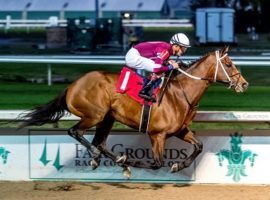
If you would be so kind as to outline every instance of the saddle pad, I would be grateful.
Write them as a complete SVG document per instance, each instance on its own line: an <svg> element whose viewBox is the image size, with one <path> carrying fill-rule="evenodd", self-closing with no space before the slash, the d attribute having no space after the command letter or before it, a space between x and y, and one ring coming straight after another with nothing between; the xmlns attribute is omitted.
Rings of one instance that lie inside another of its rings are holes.
<svg viewBox="0 0 270 200"><path fill-rule="evenodd" d="M116 91L119 93L125 93L138 102L142 105L144 104L144 99L138 96L139 92L142 88L144 84L144 82L143 77L142 77L137 74L132 70L126 67L122 67L124 68L122 69L116 86ZM153 94L155 94L156 95L158 93L159 87L158 87L154 89ZM148 102L151 103L153 102Z"/></svg>

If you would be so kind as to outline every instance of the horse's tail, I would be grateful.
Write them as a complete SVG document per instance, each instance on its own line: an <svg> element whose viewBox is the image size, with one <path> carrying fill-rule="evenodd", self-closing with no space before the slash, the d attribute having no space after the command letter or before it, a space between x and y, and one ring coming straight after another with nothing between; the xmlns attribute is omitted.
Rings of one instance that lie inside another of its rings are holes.
<svg viewBox="0 0 270 200"><path fill-rule="evenodd" d="M35 109L30 110L30 112L24 115L19 117L23 122L20 126L19 128L23 128L29 126L40 126L47 123L53 123L58 122L60 118L64 116L68 110L66 102L66 97L67 89L59 95L53 100L44 105L33 108Z"/></svg>

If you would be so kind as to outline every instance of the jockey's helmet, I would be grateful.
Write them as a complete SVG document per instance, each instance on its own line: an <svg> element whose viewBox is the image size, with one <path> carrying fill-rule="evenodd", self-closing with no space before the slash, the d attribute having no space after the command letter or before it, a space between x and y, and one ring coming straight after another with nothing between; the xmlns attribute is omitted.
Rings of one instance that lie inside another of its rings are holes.
<svg viewBox="0 0 270 200"><path fill-rule="evenodd" d="M170 41L170 44L174 45L174 44L185 47L188 48L186 47L190 47L190 42L187 36L183 33L178 33L174 35L173 35Z"/></svg>

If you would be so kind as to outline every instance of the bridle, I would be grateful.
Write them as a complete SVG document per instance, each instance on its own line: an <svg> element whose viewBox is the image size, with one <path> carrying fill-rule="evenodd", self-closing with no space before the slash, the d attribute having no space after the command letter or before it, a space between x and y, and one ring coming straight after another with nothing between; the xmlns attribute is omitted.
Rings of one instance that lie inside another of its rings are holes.
<svg viewBox="0 0 270 200"><path fill-rule="evenodd" d="M221 58L219 51L215 51L216 61L215 68L215 72L213 78L203 78L195 76L192 75L188 73L180 68L178 68L178 72L179 71L183 74L193 79L198 80L202 80L212 82L217 82L230 85L228 87L229 89L235 85L237 85L238 82L241 74L239 72L235 74L231 75L228 74L224 67L222 62L221 61L227 56L228 56L226 52ZM196 109L196 108L198 105L199 104L193 105L188 98L182 85L181 82L178 82L180 86L182 89L183 94L188 104L192 110ZM221 67L222 70L226 77L226 80L217 80L217 75L219 67ZM234 84L231 78L236 75L240 75L239 76L237 80Z"/></svg>
<svg viewBox="0 0 270 200"><path fill-rule="evenodd" d="M239 79L241 74L239 71L238 73L231 75L229 75L225 69L222 62L220 61L223 59L227 56L227 53L220 57L219 51L215 51L216 59L215 71L214 76L213 78L203 78L195 76L192 75L188 73L180 68L178 68L178 72L179 71L185 75L193 79L198 80L204 80L214 82L218 82L226 84L230 85L228 86L229 90L232 86L236 85ZM217 80L217 74L220 66L225 75L227 79L225 80ZM236 83L232 83L234 82L230 79L234 76L237 76L235 75L239 75L239 77L236 82Z"/></svg>

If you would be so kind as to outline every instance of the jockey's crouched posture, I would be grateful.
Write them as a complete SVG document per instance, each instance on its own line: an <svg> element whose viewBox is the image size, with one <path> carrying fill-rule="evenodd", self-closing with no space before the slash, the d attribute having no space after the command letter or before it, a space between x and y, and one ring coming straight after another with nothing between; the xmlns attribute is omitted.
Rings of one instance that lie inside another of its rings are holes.
<svg viewBox="0 0 270 200"><path fill-rule="evenodd" d="M168 60L171 55L179 56L183 55L186 51L189 46L190 48L190 43L188 38L185 34L181 33L177 33L171 38L170 43L159 41L155 41L143 42L136 45L130 49L127 53L125 57L126 65L137 70L145 70L149 72L152 72L152 76L149 82L145 84L141 91L139 92L139 96L149 101L155 102L155 98L153 98L151 94L152 88L157 78L156 74L159 74L179 67L177 63L173 60ZM167 66L164 61L169 61Z"/></svg>

